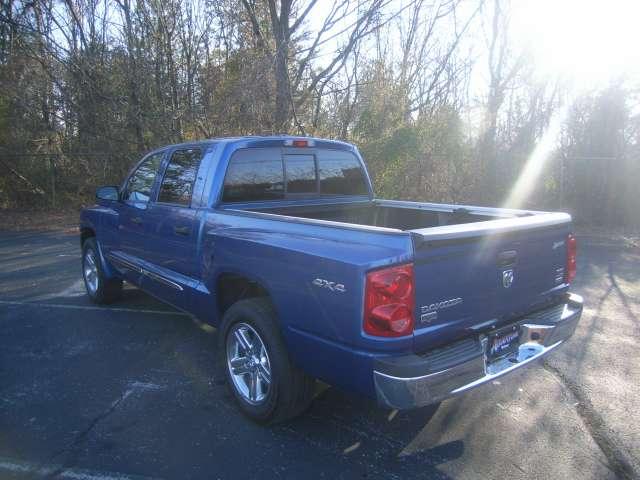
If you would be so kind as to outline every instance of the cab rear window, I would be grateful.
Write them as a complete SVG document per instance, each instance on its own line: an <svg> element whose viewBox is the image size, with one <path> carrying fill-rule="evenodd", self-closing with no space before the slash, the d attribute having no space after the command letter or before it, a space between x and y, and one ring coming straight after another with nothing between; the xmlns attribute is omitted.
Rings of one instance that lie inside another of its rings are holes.
<svg viewBox="0 0 640 480"><path fill-rule="evenodd" d="M287 149L271 148L250 148L237 151L231 158L225 178L222 198L223 202L244 202L274 200L290 198L347 195L368 195L368 181L358 158L350 152L326 149L314 149L306 153L288 153Z"/></svg>
<svg viewBox="0 0 640 480"><path fill-rule="evenodd" d="M349 152L337 151L320 151L318 155L318 163L320 194L343 195L364 195L368 194L367 182L361 165L357 158Z"/></svg>
<svg viewBox="0 0 640 480"><path fill-rule="evenodd" d="M284 175L282 155L280 149L247 149L236 152L231 159L226 173L223 191L223 202L243 202L280 199L284 198Z"/></svg>

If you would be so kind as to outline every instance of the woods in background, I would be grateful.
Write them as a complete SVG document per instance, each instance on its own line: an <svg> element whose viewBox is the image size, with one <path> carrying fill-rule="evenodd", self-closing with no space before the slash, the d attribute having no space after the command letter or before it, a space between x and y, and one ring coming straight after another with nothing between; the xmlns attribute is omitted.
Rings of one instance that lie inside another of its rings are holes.
<svg viewBox="0 0 640 480"><path fill-rule="evenodd" d="M376 193L379 197L569 210L581 222L640 227L640 201L635 189L640 177L640 117L636 90L622 79L603 89L574 96L560 78L541 78L526 50L518 51L510 41L509 2L502 0L446 0L434 3L426 0L36 0L31 2L4 0L0 8L0 208L55 207L90 202L97 185L118 183L142 153L165 144L219 136L291 133L343 139L358 145L374 177ZM527 195L513 195L515 185Z"/></svg>

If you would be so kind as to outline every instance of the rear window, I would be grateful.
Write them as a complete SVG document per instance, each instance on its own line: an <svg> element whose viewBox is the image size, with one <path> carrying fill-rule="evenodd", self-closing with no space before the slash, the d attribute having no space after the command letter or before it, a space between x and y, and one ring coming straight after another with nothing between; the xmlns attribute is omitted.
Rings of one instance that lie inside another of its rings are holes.
<svg viewBox="0 0 640 480"><path fill-rule="evenodd" d="M303 194L308 193L315 194L317 191L317 179L314 155L284 155L286 186L286 194Z"/></svg>
<svg viewBox="0 0 640 480"><path fill-rule="evenodd" d="M343 195L364 195L368 194L367 184L363 170L357 158L352 154L348 152L336 151L320 151L318 155L318 166L320 181L320 194Z"/></svg>
<svg viewBox="0 0 640 480"><path fill-rule="evenodd" d="M233 155L226 173L223 191L223 202L237 202L267 200L279 199L284 198L284 174L282 157L280 149L248 149L240 150Z"/></svg>
<svg viewBox="0 0 640 480"><path fill-rule="evenodd" d="M328 195L368 195L368 184L363 169L357 157L349 152L325 149L313 150L309 153L283 154L283 149L275 148L252 148L239 150L231 157L225 178L222 198L223 202L244 202L282 199L288 197Z"/></svg>

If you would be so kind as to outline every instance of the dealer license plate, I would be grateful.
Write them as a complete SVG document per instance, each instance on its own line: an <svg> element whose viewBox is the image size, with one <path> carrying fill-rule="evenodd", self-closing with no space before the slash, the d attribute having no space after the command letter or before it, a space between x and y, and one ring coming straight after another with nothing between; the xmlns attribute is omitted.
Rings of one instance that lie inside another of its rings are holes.
<svg viewBox="0 0 640 480"><path fill-rule="evenodd" d="M507 356L517 351L519 346L519 330L517 326L513 326L513 327L490 334L488 338L487 353L487 360L490 362Z"/></svg>

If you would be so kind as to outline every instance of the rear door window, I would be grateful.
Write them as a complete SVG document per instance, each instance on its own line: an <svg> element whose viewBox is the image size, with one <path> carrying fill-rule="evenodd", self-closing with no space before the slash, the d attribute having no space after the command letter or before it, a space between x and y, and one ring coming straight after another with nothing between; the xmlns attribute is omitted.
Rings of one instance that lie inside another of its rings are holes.
<svg viewBox="0 0 640 480"><path fill-rule="evenodd" d="M158 198L158 202L167 203L185 206L190 206L193 192L193 188L202 156L202 151L199 149L182 149L174 152L164 174Z"/></svg>

